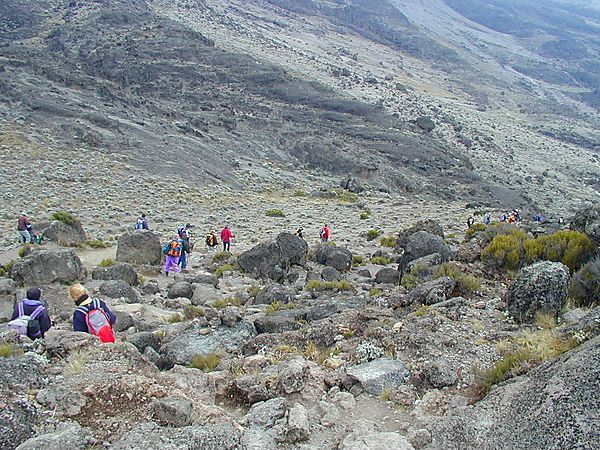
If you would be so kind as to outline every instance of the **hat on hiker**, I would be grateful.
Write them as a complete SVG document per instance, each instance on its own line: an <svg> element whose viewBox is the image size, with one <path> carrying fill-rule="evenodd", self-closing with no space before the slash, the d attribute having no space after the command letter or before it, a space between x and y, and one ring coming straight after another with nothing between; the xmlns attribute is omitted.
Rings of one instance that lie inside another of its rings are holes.
<svg viewBox="0 0 600 450"><path fill-rule="evenodd" d="M75 302L83 296L88 294L88 293L85 287L80 284L74 284L69 288L69 292L71 297Z"/></svg>
<svg viewBox="0 0 600 450"><path fill-rule="evenodd" d="M30 300L39 300L41 296L41 290L38 288L30 288L27 290L26 297Z"/></svg>
<svg viewBox="0 0 600 450"><path fill-rule="evenodd" d="M27 216L27 212L26 211L22 211L21 214L23 216Z"/></svg>
<svg viewBox="0 0 600 450"><path fill-rule="evenodd" d="M185 225L185 228L193 228L194 226L193 224L189 224L189 223Z"/></svg>

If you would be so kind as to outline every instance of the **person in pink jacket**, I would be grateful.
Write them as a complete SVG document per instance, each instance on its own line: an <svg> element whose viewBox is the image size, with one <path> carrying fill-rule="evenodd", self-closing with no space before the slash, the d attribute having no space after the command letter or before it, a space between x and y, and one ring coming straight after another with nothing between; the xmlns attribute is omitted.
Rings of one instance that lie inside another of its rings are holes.
<svg viewBox="0 0 600 450"><path fill-rule="evenodd" d="M223 244L223 251L230 251L230 247L231 239L235 237L231 231L229 227L229 225L225 225L225 226L221 232L221 240Z"/></svg>

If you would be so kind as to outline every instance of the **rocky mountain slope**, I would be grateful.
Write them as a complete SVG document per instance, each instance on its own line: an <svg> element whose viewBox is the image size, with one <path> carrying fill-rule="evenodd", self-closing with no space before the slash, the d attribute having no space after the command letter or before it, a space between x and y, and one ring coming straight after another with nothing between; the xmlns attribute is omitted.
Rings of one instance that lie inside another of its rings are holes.
<svg viewBox="0 0 600 450"><path fill-rule="evenodd" d="M0 94L3 183L2 190L16 199L33 192L29 209L39 216L47 214L45 204L59 204L70 210L86 209L88 195L65 198L64 182L75 184L81 179L115 199L130 191L149 192L153 202L129 192L135 206L168 202L175 195L209 185L207 194L217 198L230 187L248 192L264 191L266 186L294 187L334 185L327 177L351 173L370 185L370 189L506 208L536 206L558 215L598 197L597 111L578 100L586 87L534 79L501 62L503 53L526 54L527 39L503 34L465 18L441 2L353 2L217 1L138 2L119 0L84 2L49 0L39 2L9 1L0 6ZM457 38L435 24L451 23L453 28L468 30ZM64 161L65 152L73 152L78 166ZM8 220L17 212L5 204ZM114 212L102 207L100 218ZM28 180L24 185L14 181L17 176Z"/></svg>

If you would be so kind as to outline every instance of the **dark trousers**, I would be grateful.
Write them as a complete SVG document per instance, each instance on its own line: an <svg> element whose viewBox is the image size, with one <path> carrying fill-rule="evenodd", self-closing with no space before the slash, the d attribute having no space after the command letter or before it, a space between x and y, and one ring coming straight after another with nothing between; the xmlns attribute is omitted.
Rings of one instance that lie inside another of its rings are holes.
<svg viewBox="0 0 600 450"><path fill-rule="evenodd" d="M230 251L230 242L227 242L223 241L223 251Z"/></svg>

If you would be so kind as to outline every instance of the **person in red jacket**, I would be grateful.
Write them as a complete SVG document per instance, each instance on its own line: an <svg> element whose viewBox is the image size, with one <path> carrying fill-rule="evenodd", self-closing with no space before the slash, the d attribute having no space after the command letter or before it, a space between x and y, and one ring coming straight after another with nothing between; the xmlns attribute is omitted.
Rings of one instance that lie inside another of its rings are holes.
<svg viewBox="0 0 600 450"><path fill-rule="evenodd" d="M327 243L330 237L330 229L328 225L329 224L326 224L321 228L320 233L321 242L325 243L326 241Z"/></svg>
<svg viewBox="0 0 600 450"><path fill-rule="evenodd" d="M223 251L230 251L230 247L231 239L235 237L231 231L229 227L229 225L225 225L225 226L221 232L221 240L223 244Z"/></svg>

